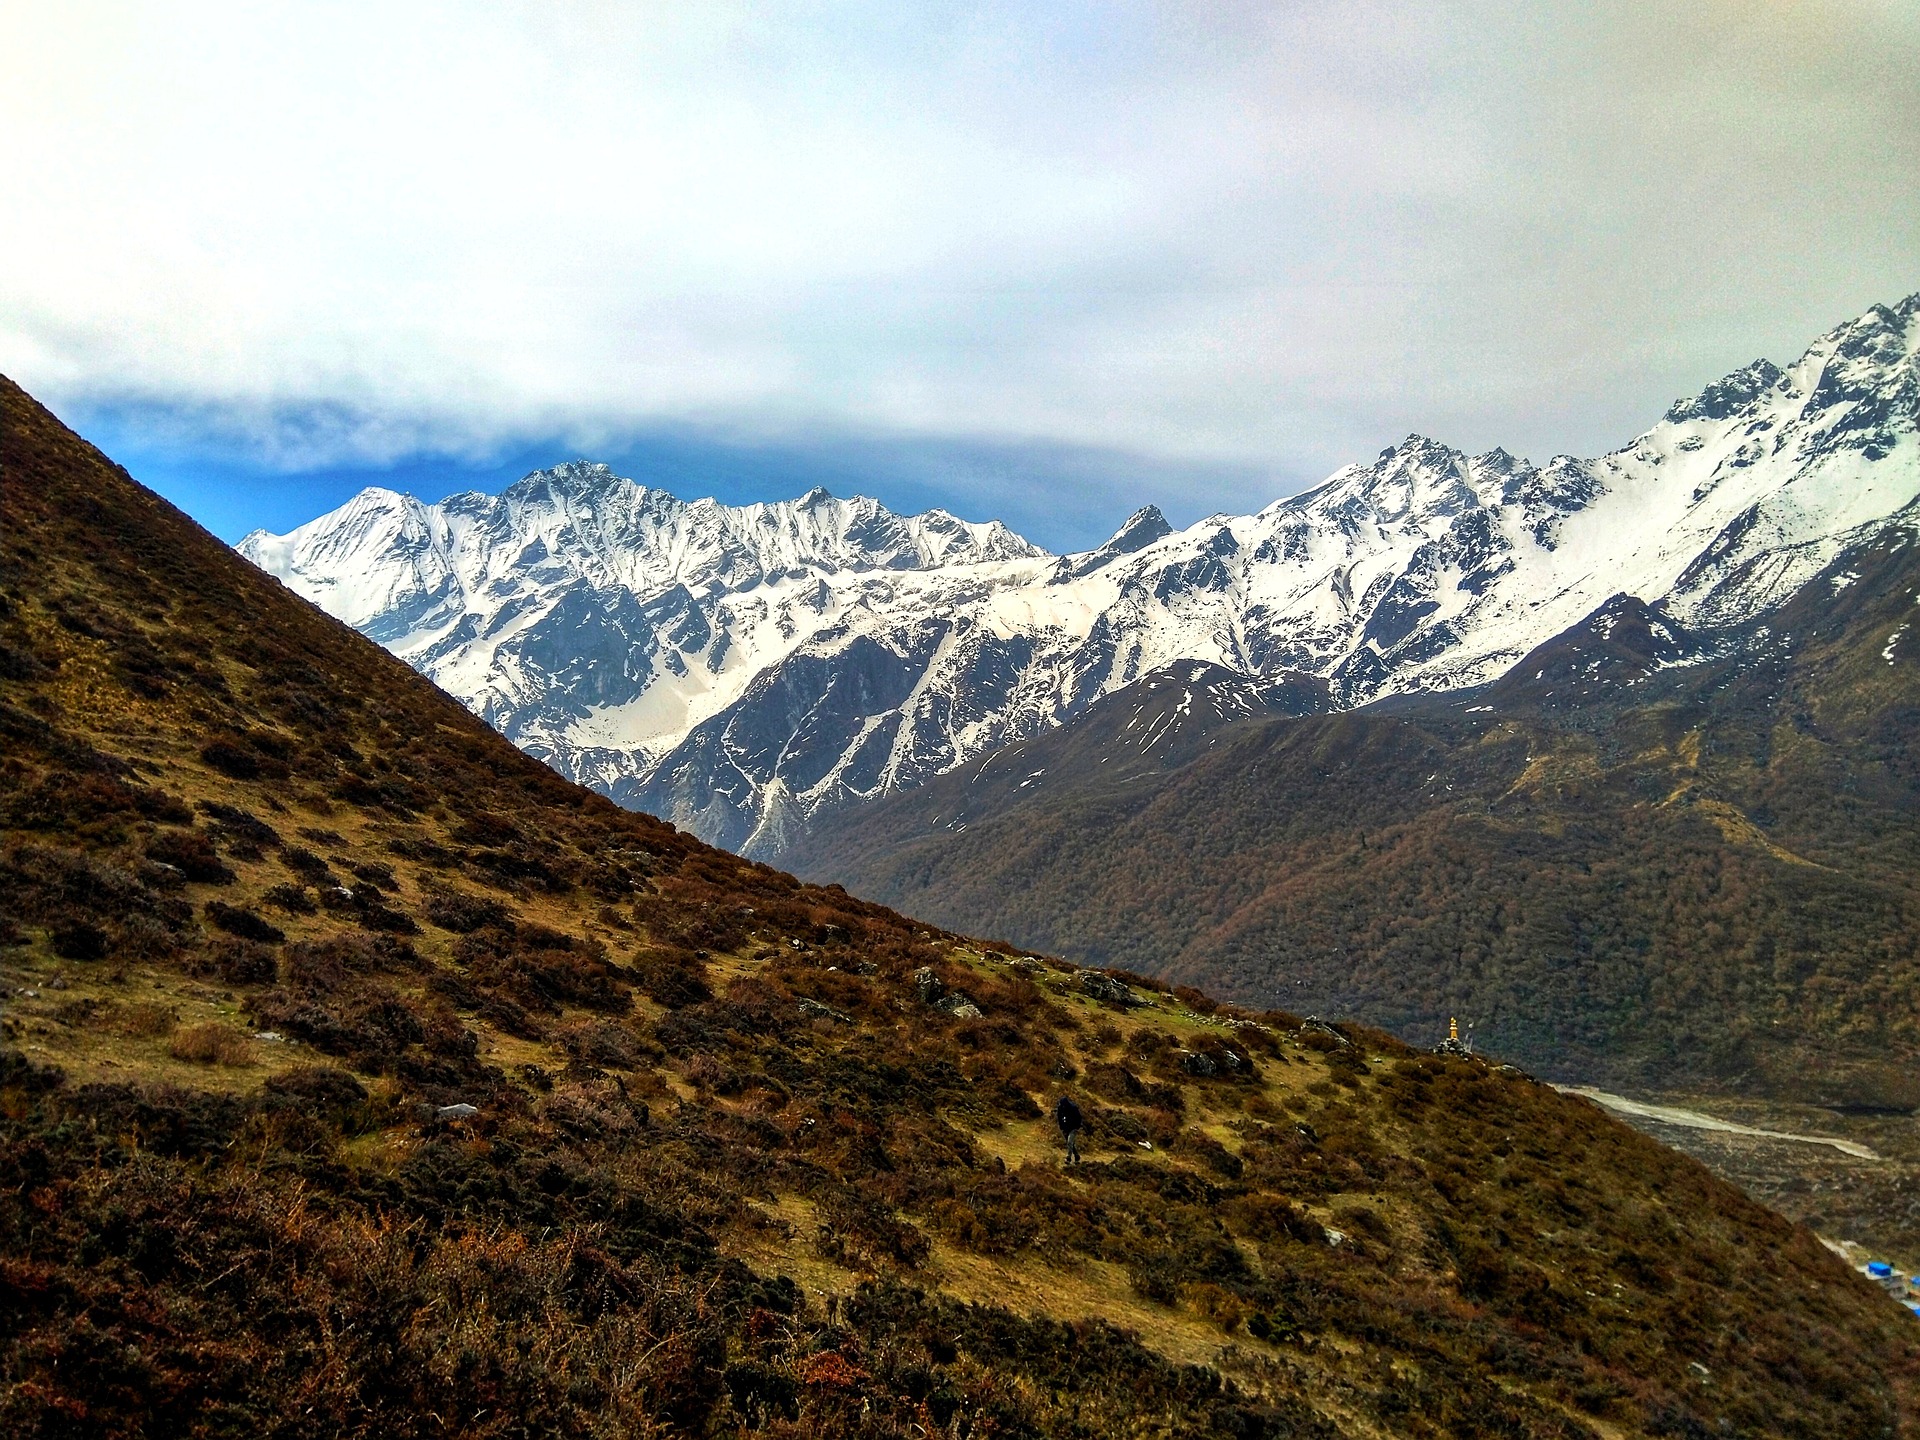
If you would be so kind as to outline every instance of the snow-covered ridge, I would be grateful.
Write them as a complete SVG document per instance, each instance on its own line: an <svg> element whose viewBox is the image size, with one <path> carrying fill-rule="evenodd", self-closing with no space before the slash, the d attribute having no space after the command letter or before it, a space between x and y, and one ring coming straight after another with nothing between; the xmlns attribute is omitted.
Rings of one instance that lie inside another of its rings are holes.
<svg viewBox="0 0 1920 1440"><path fill-rule="evenodd" d="M304 594L357 627L454 586L467 596L565 578L646 593L677 583L695 590L738 589L809 572L928 569L950 564L1038 556L1044 554L997 522L971 525L939 509L911 517L896 516L872 499L839 500L818 488L794 501L730 507L709 499L690 502L617 476L605 465L581 460L530 474L497 497L469 491L433 505L386 489L368 488L341 507L281 537L259 530L240 541L239 552ZM484 597L468 603L490 609Z"/></svg>
<svg viewBox="0 0 1920 1440"><path fill-rule="evenodd" d="M1176 532L1149 506L1095 551L1054 558L997 524L969 524L939 511L909 518L817 490L792 502L740 507L680 500L583 461L530 475L497 497L464 494L435 505L376 489L286 536L249 535L240 552L412 663L532 752L618 799L659 812L716 842L771 856L820 809L900 790L1075 714L1099 697L1179 660L1203 661L1254 677L1296 672L1326 680L1335 704L1482 682L1623 590L1660 606L1695 631L1738 623L1790 596L1846 544L1920 495L1920 295L1836 327L1785 370L1760 360L1674 405L1652 429L1608 456L1533 463L1498 450L1472 457L1418 435L1252 516L1216 516Z"/></svg>

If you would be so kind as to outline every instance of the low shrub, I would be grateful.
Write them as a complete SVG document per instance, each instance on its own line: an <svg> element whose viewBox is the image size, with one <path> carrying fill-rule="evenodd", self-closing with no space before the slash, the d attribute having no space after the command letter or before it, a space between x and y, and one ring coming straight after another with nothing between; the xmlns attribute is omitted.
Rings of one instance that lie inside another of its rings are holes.
<svg viewBox="0 0 1920 1440"><path fill-rule="evenodd" d="M221 861L211 839L206 833L195 830L169 830L162 832L149 842L145 852L148 859L172 867L181 872L188 881L207 884L228 884L236 878L234 872Z"/></svg>
<svg viewBox="0 0 1920 1440"><path fill-rule="evenodd" d="M105 958L108 952L108 937L100 927L84 920L74 920L54 926L50 935L50 943L54 953L62 958L79 961L95 961Z"/></svg>
<svg viewBox="0 0 1920 1440"><path fill-rule="evenodd" d="M176 1029L172 1034L168 1048L173 1058L194 1063L225 1066L239 1066L251 1063L251 1044L247 1036L215 1021Z"/></svg>
<svg viewBox="0 0 1920 1440"><path fill-rule="evenodd" d="M209 924L229 934L242 939L264 944L276 944L286 941L285 933L250 909L230 905L218 900L209 900L202 910Z"/></svg>

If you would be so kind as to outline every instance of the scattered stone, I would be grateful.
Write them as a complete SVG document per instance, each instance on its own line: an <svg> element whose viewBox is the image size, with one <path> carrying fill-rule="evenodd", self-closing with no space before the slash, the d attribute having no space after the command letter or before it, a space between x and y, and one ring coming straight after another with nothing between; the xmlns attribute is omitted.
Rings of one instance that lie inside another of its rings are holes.
<svg viewBox="0 0 1920 1440"><path fill-rule="evenodd" d="M923 967L911 976L917 997L921 1003L953 1018L962 1020L980 1018L984 1012L977 1003L963 992L950 989L930 967Z"/></svg>
<svg viewBox="0 0 1920 1440"><path fill-rule="evenodd" d="M812 1019L820 1019L842 1024L855 1024L854 1017L814 999L803 997L798 1000L798 1007L802 1015Z"/></svg>
<svg viewBox="0 0 1920 1440"><path fill-rule="evenodd" d="M269 1043L285 1043L285 1035L275 1031L267 1030L253 1033L252 1039Z"/></svg>
<svg viewBox="0 0 1920 1440"><path fill-rule="evenodd" d="M463 1102L437 1107L434 1118L441 1121L455 1121L471 1119L480 1113L477 1107Z"/></svg>
<svg viewBox="0 0 1920 1440"><path fill-rule="evenodd" d="M1182 1067L1187 1073L1200 1078L1213 1078L1219 1073L1219 1067L1210 1056L1199 1052L1185 1052L1181 1060Z"/></svg>

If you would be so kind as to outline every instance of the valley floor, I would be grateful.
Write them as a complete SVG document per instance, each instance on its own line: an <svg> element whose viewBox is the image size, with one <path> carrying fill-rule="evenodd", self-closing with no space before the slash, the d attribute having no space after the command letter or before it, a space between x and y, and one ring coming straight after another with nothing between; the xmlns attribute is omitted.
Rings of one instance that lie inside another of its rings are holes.
<svg viewBox="0 0 1920 1440"><path fill-rule="evenodd" d="M1754 1198L1842 1246L1859 1259L1880 1258L1911 1274L1920 1266L1920 1116L1895 1112L1855 1113L1727 1095L1682 1092L1623 1097L1580 1087L1563 1087L1593 1099L1642 1132L1689 1155Z"/></svg>

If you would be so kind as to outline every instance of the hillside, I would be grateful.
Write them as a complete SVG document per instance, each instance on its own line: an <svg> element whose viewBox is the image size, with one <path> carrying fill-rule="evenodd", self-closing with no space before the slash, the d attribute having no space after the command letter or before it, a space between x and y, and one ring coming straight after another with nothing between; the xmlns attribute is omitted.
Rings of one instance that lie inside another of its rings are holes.
<svg viewBox="0 0 1920 1440"><path fill-rule="evenodd" d="M1560 1079L1647 1085L1702 1082L1803 1101L1915 1106L1920 972L1920 645L1912 641L1920 552L1911 515L1841 555L1784 607L1743 628L1703 638L1631 597L1616 598L1486 687L1329 716L1213 718L1202 701L1219 679L1179 668L1104 701L1081 720L883 804L838 816L793 857L798 868L955 926L1309 1013L1363 1017L1410 1035L1438 1037L1452 1014L1472 1020L1486 1048ZM1182 697L1172 741L1125 719L1155 695Z"/></svg>
<svg viewBox="0 0 1920 1440"><path fill-rule="evenodd" d="M755 858L781 859L822 817L904 792L1073 718L1100 699L1179 662L1209 663L1252 679L1312 677L1329 708L1483 684L1623 590L1700 633L1734 630L1790 598L1836 555L1920 497L1920 294L1840 323L1785 367L1758 360L1678 402L1634 440L1603 456L1532 462L1498 449L1474 456L1417 434L1251 515L1214 515L1179 531L1148 506L1096 550L1054 558L997 526L969 526L939 512L911 518L816 491L791 502L735 508L677 498L584 461L532 474L497 497L461 494L436 505L375 489L283 536L250 534L239 549L294 589L404 657L527 750L584 784Z"/></svg>
<svg viewBox="0 0 1920 1440"><path fill-rule="evenodd" d="M554 776L401 664L243 562L0 380L0 1045L0 1431L19 1436L273 1435L1296 1436L1877 1436L1912 1432L1914 1320L1799 1229L1585 1103L1483 1062L1418 1053L1379 1032L1234 1010L943 932L707 847ZM1087 1111L1086 1163L1069 1167L1043 1109L1065 1090Z"/></svg>

